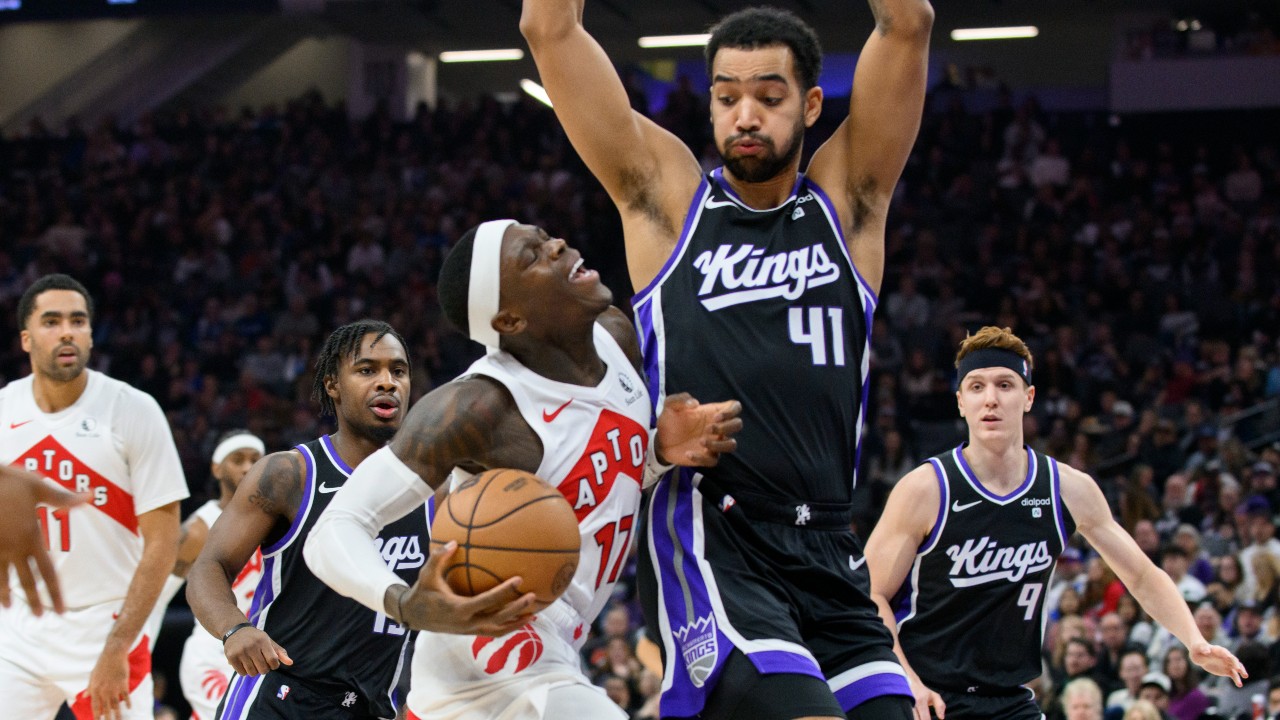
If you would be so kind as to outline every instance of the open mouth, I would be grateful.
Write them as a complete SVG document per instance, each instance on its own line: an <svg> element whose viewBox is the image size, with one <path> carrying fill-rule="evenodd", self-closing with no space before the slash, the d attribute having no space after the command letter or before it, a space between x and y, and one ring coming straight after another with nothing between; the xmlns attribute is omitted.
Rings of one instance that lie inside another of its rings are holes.
<svg viewBox="0 0 1280 720"><path fill-rule="evenodd" d="M375 400L370 406L371 410L381 419L391 419L395 417L399 408L399 403L393 399L387 398Z"/></svg>
<svg viewBox="0 0 1280 720"><path fill-rule="evenodd" d="M78 358L78 353L75 348L68 347L64 347L57 352L56 359L62 362L75 362Z"/></svg>
<svg viewBox="0 0 1280 720"><path fill-rule="evenodd" d="M568 279L572 282L579 282L597 277L598 275L597 271L589 269L584 267L584 260L580 257L572 266L568 274Z"/></svg>

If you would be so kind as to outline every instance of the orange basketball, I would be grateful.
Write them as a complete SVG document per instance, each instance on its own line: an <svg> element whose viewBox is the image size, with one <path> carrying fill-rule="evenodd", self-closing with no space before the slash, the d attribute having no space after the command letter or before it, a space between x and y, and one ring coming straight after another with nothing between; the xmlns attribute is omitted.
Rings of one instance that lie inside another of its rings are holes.
<svg viewBox="0 0 1280 720"><path fill-rule="evenodd" d="M444 577L453 590L462 595L472 596L484 592L517 574L522 578L521 592L534 592L537 597L536 610L548 606L568 588L578 566L581 540L576 516L568 502L555 488L531 473L513 469L495 469L476 475L456 487L436 510L431 530L431 544L434 549L452 540L458 542L458 549L444 569Z"/></svg>

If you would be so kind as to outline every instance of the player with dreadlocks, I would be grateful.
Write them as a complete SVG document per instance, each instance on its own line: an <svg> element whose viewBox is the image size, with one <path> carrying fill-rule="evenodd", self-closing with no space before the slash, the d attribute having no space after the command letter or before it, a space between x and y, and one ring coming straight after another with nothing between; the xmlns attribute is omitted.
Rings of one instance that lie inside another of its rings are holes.
<svg viewBox="0 0 1280 720"><path fill-rule="evenodd" d="M238 488L189 573L187 598L198 620L212 635L221 639L226 657L237 673L215 717L225 720L253 718L341 718L345 720L395 717L396 709L392 693L401 670L408 632L392 620L330 590L310 572L302 556L303 544L316 520L358 464L389 441L401 424L410 393L410 363L402 338L386 322L363 320L337 328L321 348L315 372L315 397L324 412L336 416L338 431L287 451L270 454L255 464ZM427 562L428 530L426 511L410 513L382 530L375 543L388 567L412 584L425 563L427 572L441 573L441 555ZM441 616L461 633L476 628L480 619L503 607L500 601L487 606L443 591L434 597ZM230 584L260 545L264 571L247 616L237 606Z"/></svg>

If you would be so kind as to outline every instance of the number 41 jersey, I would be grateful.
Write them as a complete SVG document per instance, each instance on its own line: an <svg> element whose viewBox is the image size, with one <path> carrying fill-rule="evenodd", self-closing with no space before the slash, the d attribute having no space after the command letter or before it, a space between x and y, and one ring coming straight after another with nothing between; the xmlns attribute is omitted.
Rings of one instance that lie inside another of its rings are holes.
<svg viewBox="0 0 1280 720"><path fill-rule="evenodd" d="M800 174L789 198L777 208L755 211L735 196L718 168L704 178L692 201L677 246L656 279L633 299L648 384L656 408L669 395L685 391L702 401L740 400L744 422L736 452L722 457L718 466L699 470L727 492L827 503L847 503L851 500L867 390L869 328L877 297L851 263L837 214L828 198L813 181Z"/></svg>
<svg viewBox="0 0 1280 720"><path fill-rule="evenodd" d="M938 479L941 500L934 528L918 550L915 562L894 603L903 653L926 685L934 689L989 694L994 689L1011 690L1041 675L1042 618L1045 593L1059 556L1076 527L1061 499L1059 469L1054 459L1026 447L1028 470L1022 484L1006 496L997 496L984 487L965 460L962 446L929 460Z"/></svg>

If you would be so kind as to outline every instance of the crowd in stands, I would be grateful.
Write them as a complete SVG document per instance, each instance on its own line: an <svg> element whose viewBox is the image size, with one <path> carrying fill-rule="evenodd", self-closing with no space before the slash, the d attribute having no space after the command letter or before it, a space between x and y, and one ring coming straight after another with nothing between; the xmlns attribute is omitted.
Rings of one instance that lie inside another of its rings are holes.
<svg viewBox="0 0 1280 720"><path fill-rule="evenodd" d="M874 322L872 374L855 524L865 535L894 482L918 463L961 439L954 397L953 352L966 331L988 323L1011 327L1035 352L1036 404L1024 423L1029 444L1095 476L1139 545L1173 575L1206 635L1235 649L1250 671L1244 691L1198 677L1176 640L1147 620L1104 563L1081 546L1064 555L1050 599L1042 695L1048 713L1062 715L1060 699L1098 697L1099 712L1164 696L1164 716L1192 720L1214 703L1220 716L1233 716L1280 671L1280 540L1275 539L1280 459L1280 158L1274 138L1179 135L1115 127L1101 114L1044 113L1032 98L973 115L960 91L935 93L891 211L881 305ZM93 365L152 394L167 413L197 502L203 501L213 439L227 427L249 427L274 451L313 438L330 426L310 400L313 353L331 328L366 315L388 320L410 345L414 398L463 371L480 349L446 326L435 300L434 282L443 255L464 230L486 219L508 216L539 224L581 248L624 306L629 293L616 210L573 153L549 110L526 99L504 106L489 97L421 111L404 123L383 111L352 121L343 107L313 94L258 111L173 110L122 127L111 119L50 129L39 122L0 143L0 332L0 383L27 373L13 310L25 285L47 272L69 271L95 294ZM653 718L656 677L635 659L640 616L628 581L583 653L597 681L637 718ZM688 142L709 169L717 160L705 120L706 101L683 82L654 118ZM810 152L841 118L843 99L834 99L806 142Z"/></svg>
<svg viewBox="0 0 1280 720"><path fill-rule="evenodd" d="M1273 6L1259 5L1247 14L1202 6L1203 14L1189 11L1183 15L1159 20L1146 27L1133 29L1126 34L1120 55L1125 60L1135 61L1215 55L1241 56L1280 55L1280 15Z"/></svg>

